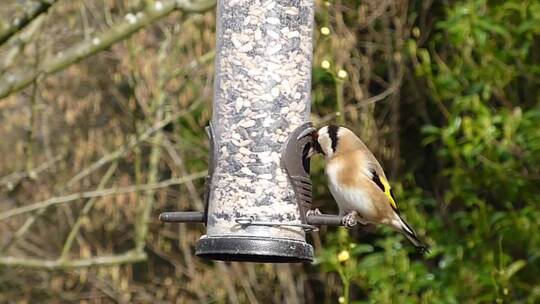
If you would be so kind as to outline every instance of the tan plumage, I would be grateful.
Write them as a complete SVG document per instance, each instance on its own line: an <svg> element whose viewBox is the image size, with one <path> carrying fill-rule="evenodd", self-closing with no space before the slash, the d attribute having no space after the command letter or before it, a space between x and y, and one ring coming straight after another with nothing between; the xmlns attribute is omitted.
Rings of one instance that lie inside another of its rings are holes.
<svg viewBox="0 0 540 304"><path fill-rule="evenodd" d="M328 178L329 188L338 205L340 212L344 217L346 221L356 218L361 223L383 224L389 226L402 233L417 247L426 252L428 248L419 240L416 234L400 215L399 211L383 169L373 154L361 140L351 131L343 127L333 126L325 126L313 134L314 152L319 152L325 155L326 163L325 170Z"/></svg>

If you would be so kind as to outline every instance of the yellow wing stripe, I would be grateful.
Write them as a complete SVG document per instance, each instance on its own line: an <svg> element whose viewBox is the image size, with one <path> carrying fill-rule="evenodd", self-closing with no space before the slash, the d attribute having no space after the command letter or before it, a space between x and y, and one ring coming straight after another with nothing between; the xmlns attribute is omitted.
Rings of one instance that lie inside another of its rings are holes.
<svg viewBox="0 0 540 304"><path fill-rule="evenodd" d="M393 209L398 210L397 205L391 193L391 188L388 182L385 178L381 176L380 179L380 180L384 187L384 192L387 196L393 208Z"/></svg>
<svg viewBox="0 0 540 304"><path fill-rule="evenodd" d="M377 170L371 169L372 179L372 180L385 194L388 198L393 209L398 213L399 213L396 202L395 202L391 188L388 182L384 177L385 176L379 176L376 171Z"/></svg>

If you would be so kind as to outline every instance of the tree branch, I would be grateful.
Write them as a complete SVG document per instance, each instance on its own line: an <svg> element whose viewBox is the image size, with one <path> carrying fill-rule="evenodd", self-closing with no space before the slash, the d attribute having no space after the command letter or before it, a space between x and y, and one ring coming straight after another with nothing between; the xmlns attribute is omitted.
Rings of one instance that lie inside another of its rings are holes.
<svg viewBox="0 0 540 304"><path fill-rule="evenodd" d="M146 239L148 232L148 224L150 220L152 208L155 200L154 195L155 191L151 190L146 192L141 203L142 203L139 209L139 218L136 220L135 229L136 234L135 239L136 250L144 250ZM149 164L147 182L150 183L154 183L158 181L159 166L162 152L161 149L161 145L164 137L161 129L150 139L152 146L149 158ZM157 122L162 121L164 114L164 108L166 99L166 95L164 92L164 85L165 81L162 73L159 74L158 83L155 93L154 91L153 109L154 115L153 119ZM159 57L165 57L166 55L165 51L168 40L160 47L160 53Z"/></svg>
<svg viewBox="0 0 540 304"><path fill-rule="evenodd" d="M57 0L41 0L32 7L24 16L14 19L7 28L0 30L0 45L2 45L10 39L14 35L19 32L23 29L35 19L41 15L47 12L49 9Z"/></svg>
<svg viewBox="0 0 540 304"><path fill-rule="evenodd" d="M37 179L38 175L47 170L65 157L65 153L61 153L53 158L52 160L43 163L36 167L29 170L19 172L15 172L1 178L0 179L0 186L5 186L10 190L14 188L20 181L26 178Z"/></svg>
<svg viewBox="0 0 540 304"><path fill-rule="evenodd" d="M7 69L12 66L17 56L22 55L25 46L29 44L40 29L45 20L46 15L41 15L34 19L30 25L28 25L26 29L8 42L6 42L4 46L9 48L5 53L5 54L0 62L0 75L4 75Z"/></svg>
<svg viewBox="0 0 540 304"><path fill-rule="evenodd" d="M141 251L132 250L121 254L105 256L99 256L85 259L65 260L48 260L24 257L14 257L10 256L4 257L0 257L0 265L16 267L41 268L50 270L57 269L78 268L96 266L107 266L140 262L146 260L147 256L145 252Z"/></svg>
<svg viewBox="0 0 540 304"><path fill-rule="evenodd" d="M121 157L141 142L145 141L153 134L168 125L168 124L185 115L201 104L201 100L197 100L190 105L189 108L178 113L172 115L148 129L141 134L132 136L125 145L122 146L110 153L103 156L98 160L78 173L65 184L69 187L98 169L109 162Z"/></svg>
<svg viewBox="0 0 540 304"><path fill-rule="evenodd" d="M73 225L71 230L67 237L61 252L60 259L65 259L69 253L69 252L82 224L82 221L86 215L90 212L94 205L97 201L99 197L94 197L87 201L85 205L79 214L77 220ZM113 162L105 174L102 178L96 190L103 190L103 189L112 177L118 166L118 162Z"/></svg>
<svg viewBox="0 0 540 304"><path fill-rule="evenodd" d="M9 210L0 214L0 220L4 220L11 217L29 212L53 205L55 205L81 199L123 194L139 191L149 191L157 189L185 183L189 181L205 177L208 173L206 171L202 171L187 176L165 180L158 183L141 185L139 186L116 187L99 190L76 193L58 197L54 197L43 201L34 203L26 206Z"/></svg>
<svg viewBox="0 0 540 304"><path fill-rule="evenodd" d="M361 108L378 102L395 93L400 88L402 81L402 74L398 79L391 84L386 90L377 95L358 101L357 104L345 106L342 115L355 109ZM329 122L337 116L335 112L327 115L323 117L318 121L317 120L316 125L323 125Z"/></svg>
<svg viewBox="0 0 540 304"><path fill-rule="evenodd" d="M53 58L46 60L35 70L28 72L21 72L7 75L0 79L0 99L25 88L40 76L53 74L64 69L73 64L97 53L128 37L139 30L152 23L166 16L176 10L181 10L185 12L203 12L211 8L215 5L215 0L205 0L194 2L187 0L166 0L162 1L156 1L154 5L150 6L135 14L130 13L125 16L125 20L120 22L89 40L83 41L57 54Z"/></svg>

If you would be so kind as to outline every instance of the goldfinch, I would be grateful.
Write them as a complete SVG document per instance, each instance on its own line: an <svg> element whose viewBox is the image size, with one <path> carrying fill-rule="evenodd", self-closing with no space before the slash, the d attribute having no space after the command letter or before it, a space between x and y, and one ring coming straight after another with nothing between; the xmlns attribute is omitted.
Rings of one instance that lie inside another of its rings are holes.
<svg viewBox="0 0 540 304"><path fill-rule="evenodd" d="M405 235L413 244L423 252L428 252L428 247L421 242L414 231L401 216L392 191L382 168L376 158L363 142L349 129L342 127L331 125L323 127L312 133L312 146L308 156L321 152L324 156L326 164L325 169L331 193L338 205L340 214L343 218L343 224L350 227L355 225L357 221L363 224L381 224L389 226Z"/></svg>

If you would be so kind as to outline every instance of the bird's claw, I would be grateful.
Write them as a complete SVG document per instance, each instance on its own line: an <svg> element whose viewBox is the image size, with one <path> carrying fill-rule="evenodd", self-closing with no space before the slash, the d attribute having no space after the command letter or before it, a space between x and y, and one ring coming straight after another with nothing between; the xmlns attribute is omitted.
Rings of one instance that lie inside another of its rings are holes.
<svg viewBox="0 0 540 304"><path fill-rule="evenodd" d="M353 211L345 215L342 219L342 223L345 227L350 228L356 226L358 223L357 217L357 213Z"/></svg>
<svg viewBox="0 0 540 304"><path fill-rule="evenodd" d="M307 216L314 215L320 215L322 214L317 207L316 209L308 210L306 214Z"/></svg>

